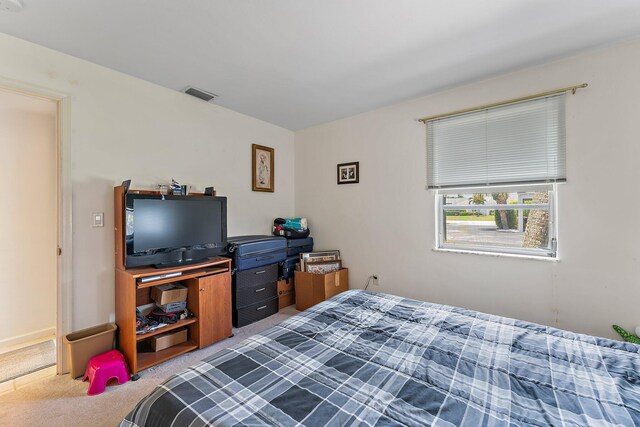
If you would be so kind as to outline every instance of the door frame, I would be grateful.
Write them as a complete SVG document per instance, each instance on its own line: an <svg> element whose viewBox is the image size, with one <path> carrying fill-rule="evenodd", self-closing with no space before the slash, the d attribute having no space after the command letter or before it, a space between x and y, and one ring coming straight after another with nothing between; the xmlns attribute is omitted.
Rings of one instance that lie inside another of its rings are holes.
<svg viewBox="0 0 640 427"><path fill-rule="evenodd" d="M56 371L59 375L69 372L67 349L63 342L63 337L71 331L72 319L72 198L70 126L71 98L70 94L53 89L31 84L0 76L0 89L56 102L57 106L56 131L57 195L57 250L56 319Z"/></svg>

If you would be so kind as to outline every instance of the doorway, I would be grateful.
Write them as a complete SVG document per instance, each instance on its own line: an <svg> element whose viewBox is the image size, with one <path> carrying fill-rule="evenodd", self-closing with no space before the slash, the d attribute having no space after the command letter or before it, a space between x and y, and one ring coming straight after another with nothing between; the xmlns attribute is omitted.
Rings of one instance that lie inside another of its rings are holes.
<svg viewBox="0 0 640 427"><path fill-rule="evenodd" d="M13 387L29 378L34 378L46 372L54 373L58 353L57 346L59 342L57 331L59 211L58 163L59 101L0 88L0 181L4 190L4 201L0 210L0 272L0 289L5 303L0 316L3 326L0 330L0 389L10 388L7 382L12 382Z"/></svg>

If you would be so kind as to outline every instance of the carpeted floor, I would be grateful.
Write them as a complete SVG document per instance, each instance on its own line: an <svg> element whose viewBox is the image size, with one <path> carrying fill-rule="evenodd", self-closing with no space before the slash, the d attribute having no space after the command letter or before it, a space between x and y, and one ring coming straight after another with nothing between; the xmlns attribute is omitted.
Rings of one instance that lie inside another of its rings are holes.
<svg viewBox="0 0 640 427"><path fill-rule="evenodd" d="M115 426L133 407L141 399L171 375L192 365L220 350L236 343L247 337L260 332L276 324L297 313L294 306L289 306L271 317L239 329L234 328L234 337L220 342L206 348L188 353L161 364L140 372L140 379L135 382L130 381L126 384L109 386L104 393L94 396L87 396L88 383L70 379L68 375L50 377L17 390L0 396L0 426L99 426Z"/></svg>
<svg viewBox="0 0 640 427"><path fill-rule="evenodd" d="M0 383L55 365L55 359L56 355L55 348L55 340L50 340L32 345L23 348L0 354Z"/></svg>

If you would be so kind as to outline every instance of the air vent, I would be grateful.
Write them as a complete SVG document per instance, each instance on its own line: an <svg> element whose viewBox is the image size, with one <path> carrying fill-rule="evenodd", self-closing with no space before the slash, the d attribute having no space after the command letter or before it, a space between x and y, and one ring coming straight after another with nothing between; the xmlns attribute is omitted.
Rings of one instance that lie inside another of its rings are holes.
<svg viewBox="0 0 640 427"><path fill-rule="evenodd" d="M182 92L195 97L203 100L207 102L209 102L218 97L217 95L191 86L188 86L182 90Z"/></svg>
<svg viewBox="0 0 640 427"><path fill-rule="evenodd" d="M18 12L22 10L23 6L21 0L0 0L0 10L2 11L13 12Z"/></svg>

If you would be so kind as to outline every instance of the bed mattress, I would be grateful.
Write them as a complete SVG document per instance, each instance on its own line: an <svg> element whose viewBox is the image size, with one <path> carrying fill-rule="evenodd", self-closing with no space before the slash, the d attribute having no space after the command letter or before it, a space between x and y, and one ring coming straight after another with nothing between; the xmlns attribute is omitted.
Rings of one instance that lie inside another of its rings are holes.
<svg viewBox="0 0 640 427"><path fill-rule="evenodd" d="M561 330L531 323L454 307L429 303L378 293L353 290L338 295L230 348L220 351L197 365L170 378L135 406L120 426L291 425L320 426L328 425L411 426L499 426L508 425L627 426L640 425L640 346Z"/></svg>

